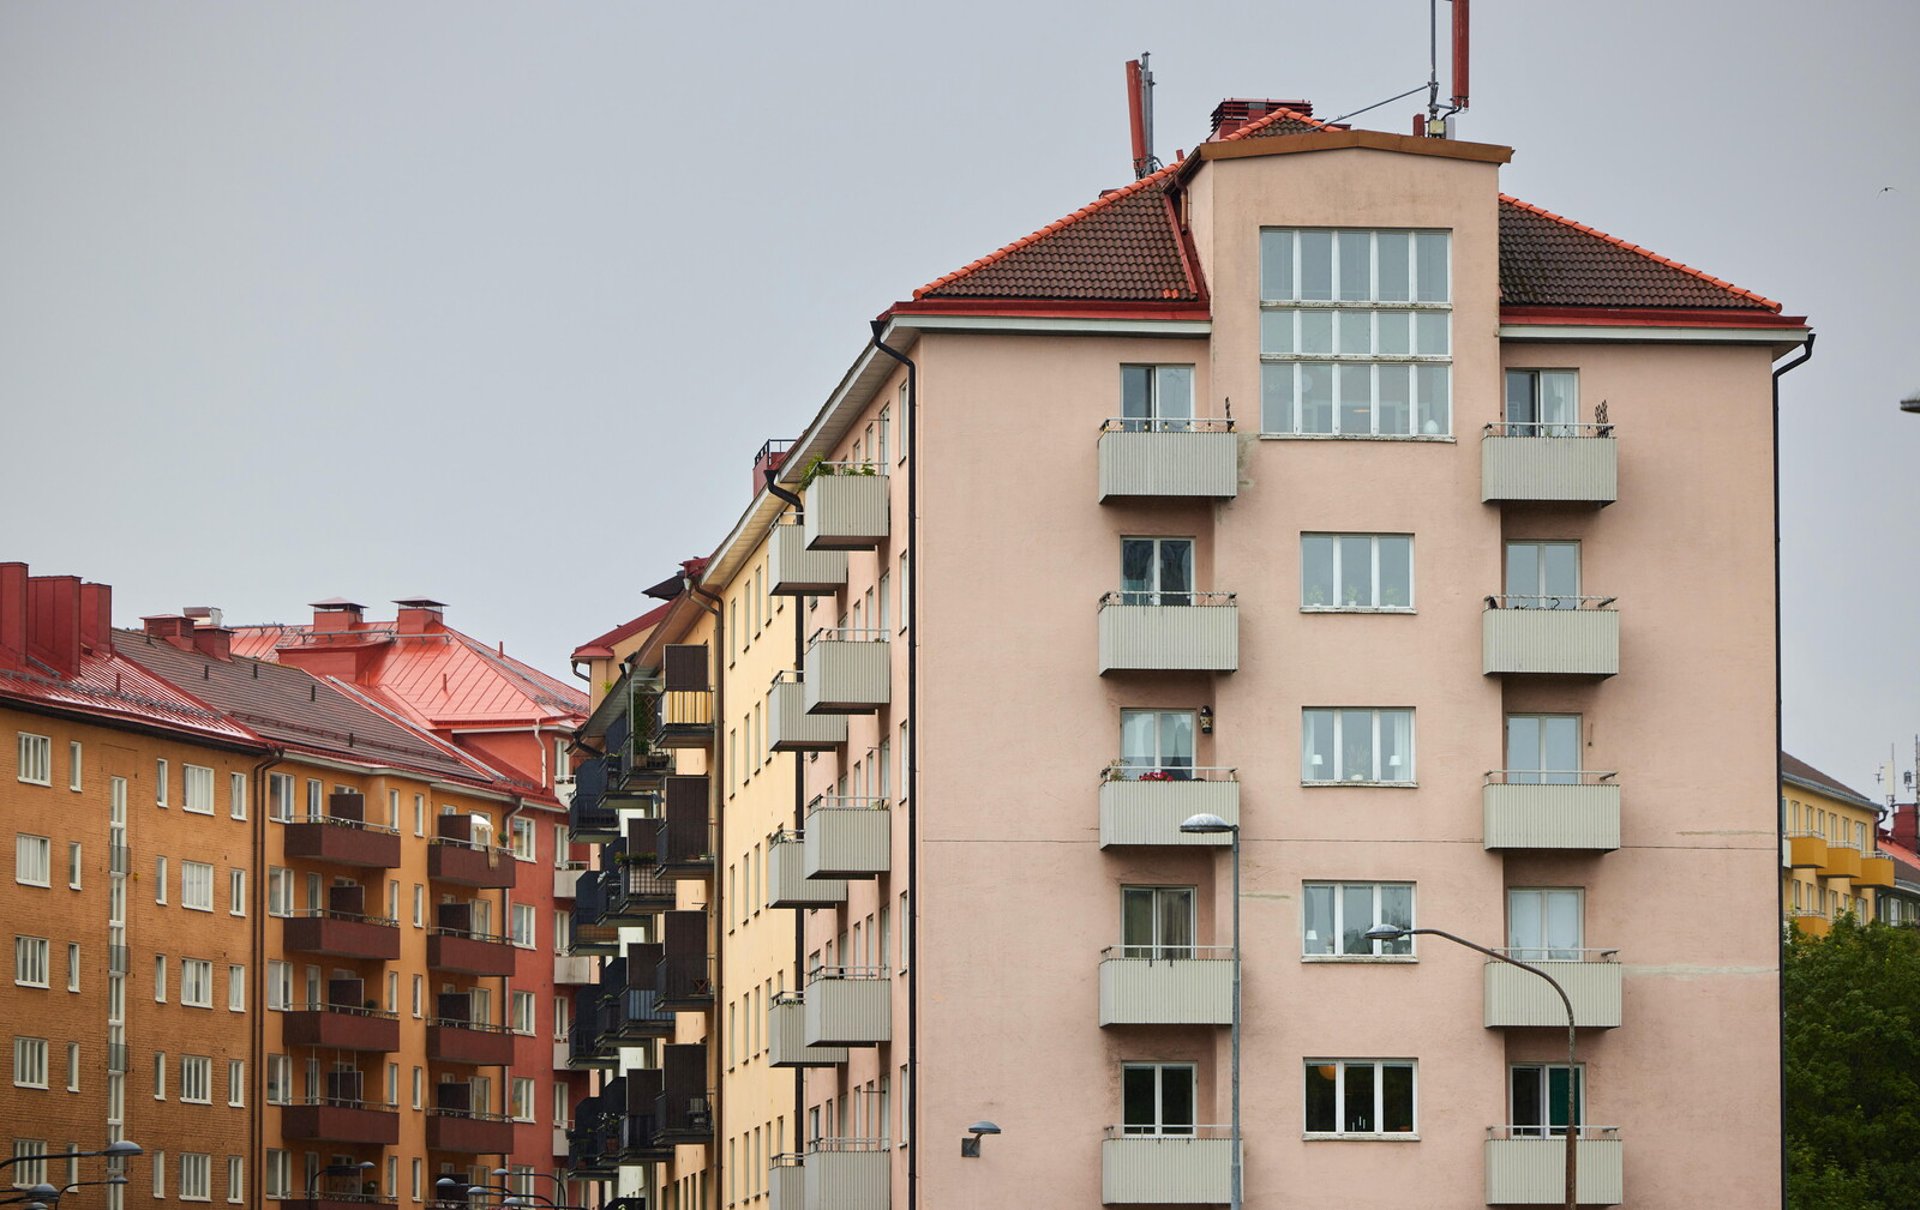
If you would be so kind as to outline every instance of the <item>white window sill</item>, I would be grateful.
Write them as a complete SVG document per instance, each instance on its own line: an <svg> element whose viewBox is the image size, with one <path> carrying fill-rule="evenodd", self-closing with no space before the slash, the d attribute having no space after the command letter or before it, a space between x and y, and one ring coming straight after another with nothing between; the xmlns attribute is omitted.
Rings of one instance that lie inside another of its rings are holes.
<svg viewBox="0 0 1920 1210"><path fill-rule="evenodd" d="M1356 955L1334 954L1303 954L1300 960L1304 963L1365 964L1407 964L1418 963L1417 955Z"/></svg>
<svg viewBox="0 0 1920 1210"><path fill-rule="evenodd" d="M1264 441L1363 441L1382 442L1439 443L1451 444L1456 443L1456 438L1451 434L1353 434L1313 433L1277 433L1261 432L1257 439Z"/></svg>
<svg viewBox="0 0 1920 1210"><path fill-rule="evenodd" d="M1352 780L1326 781L1303 780L1300 784L1304 788L1373 788L1418 789L1418 781L1386 781Z"/></svg>
<svg viewBox="0 0 1920 1210"><path fill-rule="evenodd" d="M1326 606L1302 605L1299 611L1304 614L1395 614L1412 615L1417 612L1415 608L1406 606Z"/></svg>
<svg viewBox="0 0 1920 1210"><path fill-rule="evenodd" d="M1389 1133L1370 1133L1304 1132L1301 1137L1306 1141L1347 1141L1370 1142L1419 1142L1421 1137L1416 1133L1401 1132Z"/></svg>

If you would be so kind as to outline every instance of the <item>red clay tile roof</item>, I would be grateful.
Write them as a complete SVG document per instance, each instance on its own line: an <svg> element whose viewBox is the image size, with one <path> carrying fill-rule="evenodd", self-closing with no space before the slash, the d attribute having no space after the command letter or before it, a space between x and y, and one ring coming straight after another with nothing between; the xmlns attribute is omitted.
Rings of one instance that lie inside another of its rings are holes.
<svg viewBox="0 0 1920 1210"><path fill-rule="evenodd" d="M1043 299L1053 301L1197 302L1205 300L1205 289L1187 260L1185 240L1176 223L1166 186L1182 162L1178 160L1167 167L1104 195L1088 205L915 291L914 299L945 298Z"/></svg>
<svg viewBox="0 0 1920 1210"><path fill-rule="evenodd" d="M1499 231L1500 278L1503 302L1509 305L1743 309L1779 312L1781 304L1623 240L1509 196L1501 195Z"/></svg>
<svg viewBox="0 0 1920 1210"><path fill-rule="evenodd" d="M1229 142L1243 139L1347 129L1344 125L1330 124L1311 117L1309 113L1288 108L1283 106L1272 110L1214 141Z"/></svg>
<svg viewBox="0 0 1920 1210"><path fill-rule="evenodd" d="M1783 751L1780 755L1783 776L1813 785L1839 797L1852 800L1877 810L1878 806L1871 799L1834 778Z"/></svg>

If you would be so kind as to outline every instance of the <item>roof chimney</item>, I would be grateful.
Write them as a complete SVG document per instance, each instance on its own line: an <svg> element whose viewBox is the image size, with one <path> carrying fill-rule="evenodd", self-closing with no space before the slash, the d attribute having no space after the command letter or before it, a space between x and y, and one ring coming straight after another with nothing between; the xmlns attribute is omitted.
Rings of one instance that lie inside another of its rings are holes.
<svg viewBox="0 0 1920 1210"><path fill-rule="evenodd" d="M1308 117L1312 116L1312 103L1305 100L1290 100L1229 98L1222 101L1211 113L1212 138L1216 140L1232 134L1244 126L1278 109L1287 109Z"/></svg>
<svg viewBox="0 0 1920 1210"><path fill-rule="evenodd" d="M99 655L109 655L113 653L112 630L112 589L110 585L94 583L82 583L80 591L80 636L83 649Z"/></svg>
<svg viewBox="0 0 1920 1210"><path fill-rule="evenodd" d="M29 577L28 565L20 562L0 563L0 664L17 666L24 662L27 630L27 588Z"/></svg>
<svg viewBox="0 0 1920 1210"><path fill-rule="evenodd" d="M358 628L362 623L365 606L337 597L311 603L313 613L312 628L315 632L348 632Z"/></svg>
<svg viewBox="0 0 1920 1210"><path fill-rule="evenodd" d="M191 636L193 647L203 655L222 662L231 662L232 657L231 648L233 633L231 629L215 625L211 626L196 626L192 631Z"/></svg>
<svg viewBox="0 0 1920 1210"><path fill-rule="evenodd" d="M1920 805L1912 803L1894 805L1889 833L1893 841L1911 850L1920 849L1920 818L1916 818L1920 810Z"/></svg>
<svg viewBox="0 0 1920 1210"><path fill-rule="evenodd" d="M142 616L143 631L151 638L159 638L183 650L193 650L194 620L180 615L161 614Z"/></svg>
<svg viewBox="0 0 1920 1210"><path fill-rule="evenodd" d="M80 579L75 576L30 576L27 585L27 652L45 663L60 677L71 677L79 671L80 651Z"/></svg>
<svg viewBox="0 0 1920 1210"><path fill-rule="evenodd" d="M420 634L439 629L443 624L443 613L446 604L421 595L408 598L399 599L394 602L399 608L396 618L396 629L399 634Z"/></svg>

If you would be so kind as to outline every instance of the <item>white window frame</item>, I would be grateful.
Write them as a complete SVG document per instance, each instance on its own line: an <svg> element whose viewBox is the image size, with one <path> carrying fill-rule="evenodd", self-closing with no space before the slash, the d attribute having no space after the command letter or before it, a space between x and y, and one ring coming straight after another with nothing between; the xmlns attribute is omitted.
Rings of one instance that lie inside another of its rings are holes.
<svg viewBox="0 0 1920 1210"><path fill-rule="evenodd" d="M1579 435L1580 398L1578 370L1570 368L1530 367L1512 367L1503 370L1502 381L1501 415L1506 436L1525 437L1569 437ZM1543 416L1543 385L1548 378L1564 380L1571 403L1571 416L1548 419ZM1524 379L1528 386L1528 405L1534 416L1533 420L1515 419L1512 413L1512 384L1517 379Z"/></svg>
<svg viewBox="0 0 1920 1210"><path fill-rule="evenodd" d="M1302 1124L1307 1126L1306 1072L1315 1068L1334 1067L1334 1131L1304 1129L1303 1137L1310 1140L1352 1139L1417 1141L1419 1137L1419 1090L1418 1061L1410 1058L1342 1058L1323 1057L1305 1059L1302 1069ZM1385 1083L1384 1072L1390 1067L1407 1069L1411 1074L1409 1115L1411 1128L1403 1132L1378 1130L1348 1131L1341 1124L1346 1121L1346 1076L1349 1065L1369 1064L1373 1070L1373 1115L1376 1127L1384 1114Z"/></svg>
<svg viewBox="0 0 1920 1210"><path fill-rule="evenodd" d="M1406 890L1409 910L1403 927L1414 928L1417 920L1417 887L1413 881L1389 880L1374 881L1358 880L1332 881L1309 881L1303 882L1300 917L1301 954L1303 962L1410 962L1418 960L1414 937L1408 936L1392 941L1372 940L1366 953L1347 953L1342 949L1350 923L1346 919L1346 890L1367 887L1370 891L1370 917L1359 931L1364 932L1378 923L1397 923L1385 920L1384 892L1389 888ZM1315 943L1309 932L1308 901L1320 890L1331 894L1331 950L1321 951L1309 948Z"/></svg>
<svg viewBox="0 0 1920 1210"><path fill-rule="evenodd" d="M215 814L214 789L214 770L209 767L183 763L183 808L185 812L209 816Z"/></svg>
<svg viewBox="0 0 1920 1210"><path fill-rule="evenodd" d="M248 781L246 773L232 772L229 776L229 817L236 820L246 820L248 811Z"/></svg>
<svg viewBox="0 0 1920 1210"><path fill-rule="evenodd" d="M180 1153L180 1181L178 1199L184 1201L206 1202L210 1200L211 1180L211 1155L203 1153Z"/></svg>
<svg viewBox="0 0 1920 1210"><path fill-rule="evenodd" d="M1521 885L1506 889L1507 949L1510 956L1523 961L1538 963L1581 961L1586 943L1585 924L1585 888L1577 886ZM1573 945L1559 944L1549 936L1550 904L1555 900L1569 900L1573 903L1576 934ZM1523 947L1516 943L1516 914L1524 910L1537 914L1542 945ZM1522 897L1534 897L1530 902Z"/></svg>
<svg viewBox="0 0 1920 1210"><path fill-rule="evenodd" d="M1551 1120L1557 1107L1564 1113L1564 1099L1551 1096L1551 1073L1568 1071L1566 1062L1519 1062L1508 1064L1508 1103L1507 1122L1510 1138L1550 1138L1565 1139L1566 1125L1554 1126ZM1521 1123L1513 1096L1517 1079L1524 1071L1539 1081L1538 1089L1544 1121L1533 1123ZM1584 1132L1587 1117L1588 1085L1587 1064L1577 1063L1572 1067L1575 1098L1575 1129Z"/></svg>
<svg viewBox="0 0 1920 1210"><path fill-rule="evenodd" d="M538 916L534 904L511 904L510 914L511 944L516 947L526 949L534 948L536 943Z"/></svg>
<svg viewBox="0 0 1920 1210"><path fill-rule="evenodd" d="M182 859L181 865L181 905L184 910L212 912L214 908L214 868L213 864Z"/></svg>
<svg viewBox="0 0 1920 1210"><path fill-rule="evenodd" d="M227 1193L226 1201L231 1204L242 1204L244 1200L244 1156L230 1155L226 1161Z"/></svg>
<svg viewBox="0 0 1920 1210"><path fill-rule="evenodd" d="M23 885L46 887L50 886L50 866L51 842L49 837L25 833L16 833L16 882Z"/></svg>
<svg viewBox="0 0 1920 1210"><path fill-rule="evenodd" d="M532 1077L512 1077L510 1086L509 1117L516 1122L535 1122L535 1081Z"/></svg>
<svg viewBox="0 0 1920 1210"><path fill-rule="evenodd" d="M183 957L181 961L180 1002L185 1007L211 1008L213 992L213 963L209 960Z"/></svg>
<svg viewBox="0 0 1920 1210"><path fill-rule="evenodd" d="M1415 578L1414 534L1406 533L1306 532L1301 534L1300 563L1300 611L1306 613L1417 613ZM1343 579L1347 539L1366 539L1369 545L1369 600L1349 603L1338 600L1314 602L1308 598L1312 590L1307 582L1308 542L1330 542L1334 592L1337 599ZM1404 540L1407 552L1407 601L1403 603L1387 603L1382 600L1381 543L1383 539Z"/></svg>
<svg viewBox="0 0 1920 1210"><path fill-rule="evenodd" d="M1121 1093L1121 1132L1128 1137L1158 1137L1191 1138L1196 1135L1200 1108L1197 1065L1190 1062L1157 1063L1153 1062L1128 1062L1122 1064ZM1151 1070L1154 1074L1154 1121L1150 1123L1130 1123L1126 1122L1125 1091L1127 1072ZM1190 1087L1189 1099L1196 1122L1169 1125L1165 1120L1165 1092L1167 1074L1182 1073Z"/></svg>
<svg viewBox="0 0 1920 1210"><path fill-rule="evenodd" d="M50 736L18 731L18 750L17 780L23 783L42 786L51 786L51 740Z"/></svg>
<svg viewBox="0 0 1920 1210"><path fill-rule="evenodd" d="M14 981L16 985L37 988L48 988L50 980L50 941L46 938L21 935L15 935L15 968Z"/></svg>
<svg viewBox="0 0 1920 1210"><path fill-rule="evenodd" d="M295 779L293 775L284 773L268 773L268 819L275 822L289 822L293 817Z"/></svg>
<svg viewBox="0 0 1920 1210"><path fill-rule="evenodd" d="M247 916L247 870L243 867L230 868L229 887L229 914L238 917Z"/></svg>
<svg viewBox="0 0 1920 1210"><path fill-rule="evenodd" d="M83 871L84 865L83 842L71 840L68 844L68 889L79 890L83 888Z"/></svg>
<svg viewBox="0 0 1920 1210"><path fill-rule="evenodd" d="M198 1104L212 1104L212 1059L206 1056L183 1055L180 1060L180 1093L179 1098L182 1102Z"/></svg>
<svg viewBox="0 0 1920 1210"><path fill-rule="evenodd" d="M526 817L516 816L511 819L509 829L509 842L512 853L517 860L530 862L537 860L537 843L534 821Z"/></svg>
<svg viewBox="0 0 1920 1210"><path fill-rule="evenodd" d="M1196 406L1196 368L1194 363L1128 363L1120 364L1120 387L1114 419L1107 424L1110 430L1125 432L1192 432ZM1128 380L1137 374L1145 387L1145 415L1133 416L1126 414ZM1169 411L1163 397L1170 385L1184 378L1185 396L1183 411Z"/></svg>
<svg viewBox="0 0 1920 1210"><path fill-rule="evenodd" d="M155 805L161 808L165 808L169 805L168 798L170 777L168 760L164 759L156 759L155 766Z"/></svg>
<svg viewBox="0 0 1920 1210"><path fill-rule="evenodd" d="M1313 787L1352 786L1383 786L1410 788L1417 786L1417 712L1410 707L1323 706L1303 708L1301 738L1301 785ZM1359 776L1349 776L1344 766L1344 732L1347 714L1368 713L1371 727L1370 745L1373 767ZM1382 765L1381 736L1385 715L1405 714L1408 718L1406 768L1404 776L1390 778L1381 776L1390 767ZM1333 777L1327 778L1314 777L1313 753L1307 750L1308 715L1330 714Z"/></svg>
<svg viewBox="0 0 1920 1210"><path fill-rule="evenodd" d="M68 790L80 793L83 788L83 745L81 741L69 741L69 773Z"/></svg>
<svg viewBox="0 0 1920 1210"><path fill-rule="evenodd" d="M269 1201L285 1199L291 1196L291 1153L284 1149L266 1149L265 1156L264 1194ZM414 1164L418 1165L420 1161L416 1159Z"/></svg>
<svg viewBox="0 0 1920 1210"><path fill-rule="evenodd" d="M293 1006L293 965L288 961L269 959L267 966L267 1008L273 1011L290 1011Z"/></svg>
<svg viewBox="0 0 1920 1210"><path fill-rule="evenodd" d="M268 915L274 917L291 917L293 913L295 880L291 869L284 867L270 867L268 871L268 898L267 905Z"/></svg>
<svg viewBox="0 0 1920 1210"><path fill-rule="evenodd" d="M228 1011L242 1013L246 1011L247 988L246 977L246 966L242 964L228 964Z"/></svg>
<svg viewBox="0 0 1920 1210"><path fill-rule="evenodd" d="M160 905L166 905L168 901L169 864L167 856L156 856L155 863L155 904Z"/></svg>
<svg viewBox="0 0 1920 1210"><path fill-rule="evenodd" d="M48 1085L48 1043L46 1039L26 1036L14 1036L12 1082L15 1087L38 1089L46 1089Z"/></svg>

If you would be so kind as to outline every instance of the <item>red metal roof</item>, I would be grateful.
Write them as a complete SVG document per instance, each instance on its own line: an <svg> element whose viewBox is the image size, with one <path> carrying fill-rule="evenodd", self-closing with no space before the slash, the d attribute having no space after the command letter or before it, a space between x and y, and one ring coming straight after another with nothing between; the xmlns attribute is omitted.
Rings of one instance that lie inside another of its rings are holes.
<svg viewBox="0 0 1920 1210"><path fill-rule="evenodd" d="M117 652L82 654L77 675L63 678L21 670L0 670L0 697L62 711L84 713L106 722L164 729L225 743L267 747L260 735Z"/></svg>
<svg viewBox="0 0 1920 1210"><path fill-rule="evenodd" d="M611 657L615 645L655 625L666 616L671 603L664 603L633 619L580 645L571 655L574 660Z"/></svg>

